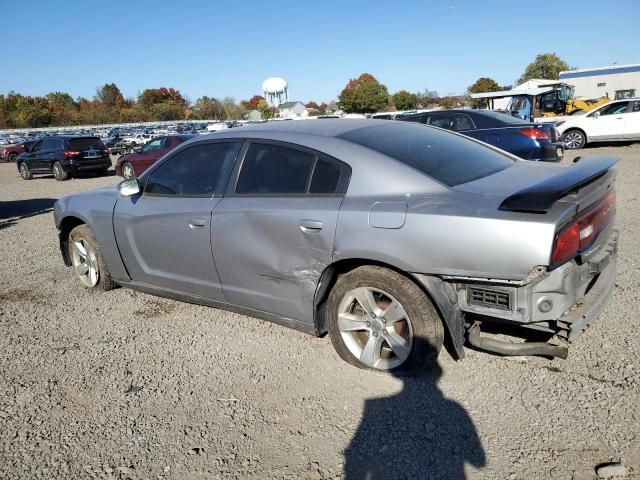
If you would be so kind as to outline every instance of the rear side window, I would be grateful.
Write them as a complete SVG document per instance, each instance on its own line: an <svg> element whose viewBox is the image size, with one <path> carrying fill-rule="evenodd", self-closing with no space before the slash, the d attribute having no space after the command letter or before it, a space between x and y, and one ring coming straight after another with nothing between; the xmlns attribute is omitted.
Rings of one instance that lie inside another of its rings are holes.
<svg viewBox="0 0 640 480"><path fill-rule="evenodd" d="M463 114L451 114L447 115L429 115L427 123L428 125L455 131L465 130L474 128L473 124L468 116Z"/></svg>
<svg viewBox="0 0 640 480"><path fill-rule="evenodd" d="M461 136L409 122L399 122L395 124L367 127L351 131L338 137L382 153L414 168L434 179L449 186L454 186L489 176L513 165L515 161L506 155Z"/></svg>
<svg viewBox="0 0 640 480"><path fill-rule="evenodd" d="M314 194L325 194L336 193L338 189L341 172L340 166L333 162L320 158L319 158L316 163L310 185L309 193Z"/></svg>
<svg viewBox="0 0 640 480"><path fill-rule="evenodd" d="M151 172L145 185L145 194L185 196L192 197L209 197L224 193L233 165L241 144L237 143L215 143L209 144L195 145L180 151Z"/></svg>
<svg viewBox="0 0 640 480"><path fill-rule="evenodd" d="M307 185L315 160L314 154L276 145L251 144L246 154L236 188L236 194L305 194L307 190Z"/></svg>
<svg viewBox="0 0 640 480"><path fill-rule="evenodd" d="M83 151L92 149L97 150L105 149L106 148L100 138L96 137L82 137L80 138L73 138L68 140L69 145L71 150L78 151Z"/></svg>

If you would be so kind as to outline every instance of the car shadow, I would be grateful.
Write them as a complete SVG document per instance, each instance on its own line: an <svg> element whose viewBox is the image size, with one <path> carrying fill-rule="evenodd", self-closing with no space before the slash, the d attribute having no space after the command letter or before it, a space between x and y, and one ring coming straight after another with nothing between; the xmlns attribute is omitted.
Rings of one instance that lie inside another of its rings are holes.
<svg viewBox="0 0 640 480"><path fill-rule="evenodd" d="M56 199L44 198L42 199L30 199L10 201L0 201L0 229L6 228L16 224L19 220L51 212Z"/></svg>
<svg viewBox="0 0 640 480"><path fill-rule="evenodd" d="M486 456L471 417L460 404L445 397L436 385L442 374L442 368L436 364L432 370L419 376L408 376L396 375L404 381L402 391L392 396L366 400L360 425L345 452L345 480L411 479L465 479L465 464L480 468L486 465Z"/></svg>

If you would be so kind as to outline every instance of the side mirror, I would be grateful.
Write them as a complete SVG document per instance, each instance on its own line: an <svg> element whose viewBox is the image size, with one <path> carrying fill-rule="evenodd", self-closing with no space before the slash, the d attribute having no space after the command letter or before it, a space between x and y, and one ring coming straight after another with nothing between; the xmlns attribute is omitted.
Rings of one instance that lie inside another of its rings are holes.
<svg viewBox="0 0 640 480"><path fill-rule="evenodd" d="M140 187L139 183L137 179L128 179L119 183L118 190L121 195L125 197L132 196L140 193Z"/></svg>
<svg viewBox="0 0 640 480"><path fill-rule="evenodd" d="M593 118L596 119L600 117L600 112L598 112L600 111L596 112L593 114Z"/></svg>

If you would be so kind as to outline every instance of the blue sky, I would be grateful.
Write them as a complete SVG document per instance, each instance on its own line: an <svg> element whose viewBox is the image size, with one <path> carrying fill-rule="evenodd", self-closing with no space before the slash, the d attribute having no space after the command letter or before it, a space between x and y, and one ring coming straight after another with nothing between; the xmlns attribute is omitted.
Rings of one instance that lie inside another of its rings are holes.
<svg viewBox="0 0 640 480"><path fill-rule="evenodd" d="M269 76L281 76L289 82L291 99L325 101L335 99L348 80L366 71L372 73L393 92L404 88L412 92L429 88L443 94L461 93L480 76L490 76L502 84L512 84L538 53L553 51L577 68L640 62L640 0L538 2L453 0L425 1L274 0L270 2L241 0L213 1L79 1L0 0L0 9L3 25L0 46L3 66L0 78L0 94L11 90L36 96L52 91L65 91L74 96L93 97L97 86L114 81L127 97L134 97L145 88L174 86L194 101L202 95L245 99L259 93L262 80Z"/></svg>

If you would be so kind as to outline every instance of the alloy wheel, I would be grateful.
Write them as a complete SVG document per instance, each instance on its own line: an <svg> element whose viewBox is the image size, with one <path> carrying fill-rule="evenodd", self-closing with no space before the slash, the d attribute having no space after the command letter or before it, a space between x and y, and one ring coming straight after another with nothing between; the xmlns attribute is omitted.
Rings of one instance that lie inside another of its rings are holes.
<svg viewBox="0 0 640 480"><path fill-rule="evenodd" d="M126 179L130 179L135 178L135 174L132 167L129 163L125 163L122 170L123 172L123 177Z"/></svg>
<svg viewBox="0 0 640 480"><path fill-rule="evenodd" d="M29 173L29 171L27 166L24 162L20 164L20 173L23 179L25 179L28 177Z"/></svg>
<svg viewBox="0 0 640 480"><path fill-rule="evenodd" d="M368 367L383 370L393 369L401 365L410 355L413 343L413 328L404 307L392 296L383 290L370 287L359 287L348 292L343 298L340 304L338 314L338 328L343 341L351 353Z"/></svg>
<svg viewBox="0 0 640 480"><path fill-rule="evenodd" d="M580 147L583 143L583 139L581 134L577 132L571 132L566 135L564 140L565 142L565 146L569 149L576 149Z"/></svg>
<svg viewBox="0 0 640 480"><path fill-rule="evenodd" d="M73 239L71 254L72 252L72 263L79 280L86 286L91 288L97 285L99 277L99 268L97 258L95 253L89 242L82 238Z"/></svg>
<svg viewBox="0 0 640 480"><path fill-rule="evenodd" d="M62 176L62 174L61 167L57 164L56 163L53 167L53 169L54 177L57 179L55 180L60 180Z"/></svg>

